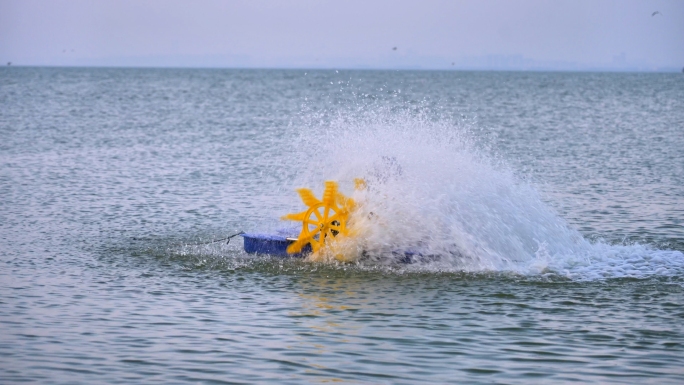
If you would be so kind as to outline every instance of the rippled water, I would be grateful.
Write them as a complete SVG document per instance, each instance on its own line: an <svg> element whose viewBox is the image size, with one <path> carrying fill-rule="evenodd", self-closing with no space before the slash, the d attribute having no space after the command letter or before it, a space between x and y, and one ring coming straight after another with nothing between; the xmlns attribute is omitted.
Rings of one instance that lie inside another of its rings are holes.
<svg viewBox="0 0 684 385"><path fill-rule="evenodd" d="M373 71L175 70L2 68L0 76L0 382L77 383L227 383L286 382L413 383L419 382L518 383L544 382L675 383L684 382L684 153L684 78L679 74L504 73ZM277 218L301 207L293 188L306 186L320 192L324 179L338 179L349 193L351 177L373 175L386 156L401 164L401 175L376 186L366 203L386 221L362 239L375 258L350 264L330 264L245 255L240 240L203 244L243 230L271 231L283 225ZM419 243L442 258L404 266L392 259L391 251Z"/></svg>

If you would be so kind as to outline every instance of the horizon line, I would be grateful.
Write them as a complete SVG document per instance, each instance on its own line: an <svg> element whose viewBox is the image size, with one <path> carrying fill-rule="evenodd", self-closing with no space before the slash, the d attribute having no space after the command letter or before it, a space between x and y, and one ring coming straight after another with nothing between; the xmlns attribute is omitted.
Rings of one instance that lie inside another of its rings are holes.
<svg viewBox="0 0 684 385"><path fill-rule="evenodd" d="M588 66L581 68L557 68L540 66L527 68L512 67L478 67L452 66L448 67L426 66L409 66L391 67L364 65L352 66L330 66L326 65L318 66L273 66L263 65L242 66L200 65L196 66L180 65L172 65L146 64L136 65L98 64L94 65L82 64L16 64L10 61L7 65L0 65L5 68L77 68L110 69L201 69L224 70L288 70L311 71L322 70L371 71L423 71L466 72L556 72L579 73L675 73L684 72L684 68L668 67L647 68L633 67L618 68L614 67Z"/></svg>

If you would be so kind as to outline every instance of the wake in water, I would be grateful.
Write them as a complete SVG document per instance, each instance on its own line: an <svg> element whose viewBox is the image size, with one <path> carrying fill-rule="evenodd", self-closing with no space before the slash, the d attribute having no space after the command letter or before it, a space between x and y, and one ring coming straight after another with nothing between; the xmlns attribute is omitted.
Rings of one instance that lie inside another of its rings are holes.
<svg viewBox="0 0 684 385"><path fill-rule="evenodd" d="M677 251L656 250L644 245L618 246L589 242L545 204L534 186L520 178L474 138L467 125L443 119L430 119L426 114L391 111L387 108L362 109L355 111L338 112L333 116L311 115L301 131L300 146L292 152L290 162L301 170L293 186L284 187L281 191L304 186L321 189L324 180L339 180L343 191L352 191L354 178L364 178L370 187L355 197L363 203L355 218L360 218L362 231L351 240L355 247L346 248L347 259L357 260L363 257L374 263L391 262L405 258L403 251L415 252L421 269L428 267L444 271L508 271L526 274L557 274L582 279L608 277L680 274L684 269L683 254Z"/></svg>

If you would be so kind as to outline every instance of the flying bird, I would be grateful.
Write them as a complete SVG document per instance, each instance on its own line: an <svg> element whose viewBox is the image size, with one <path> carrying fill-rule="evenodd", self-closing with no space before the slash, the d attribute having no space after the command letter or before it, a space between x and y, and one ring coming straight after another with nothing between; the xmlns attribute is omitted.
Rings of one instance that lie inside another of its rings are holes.
<svg viewBox="0 0 684 385"><path fill-rule="evenodd" d="M654 16L659 14L661 15L663 14L658 11L654 11L656 12L653 12L651 16L653 17Z"/></svg>
<svg viewBox="0 0 684 385"><path fill-rule="evenodd" d="M397 47L393 47L392 50L396 51L397 49Z"/></svg>

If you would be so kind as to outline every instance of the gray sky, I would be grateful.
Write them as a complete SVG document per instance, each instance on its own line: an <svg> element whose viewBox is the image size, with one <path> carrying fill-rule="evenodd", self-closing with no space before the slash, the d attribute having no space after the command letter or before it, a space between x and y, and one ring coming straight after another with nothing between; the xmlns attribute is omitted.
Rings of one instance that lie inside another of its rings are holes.
<svg viewBox="0 0 684 385"><path fill-rule="evenodd" d="M400 1L250 0L246 1L182 0L0 0L0 63L11 61L17 65L99 65L249 67L317 67L338 68L361 67L386 68L416 67L429 68L504 68L681 70L684 65L684 0L556 0Z"/></svg>

